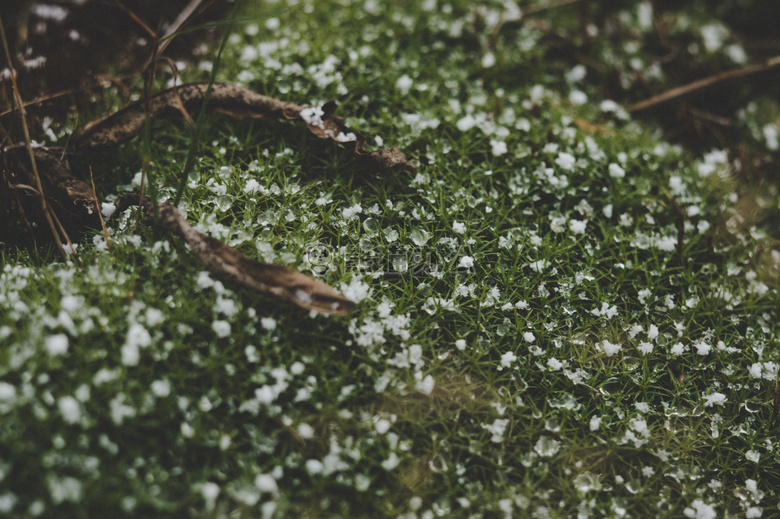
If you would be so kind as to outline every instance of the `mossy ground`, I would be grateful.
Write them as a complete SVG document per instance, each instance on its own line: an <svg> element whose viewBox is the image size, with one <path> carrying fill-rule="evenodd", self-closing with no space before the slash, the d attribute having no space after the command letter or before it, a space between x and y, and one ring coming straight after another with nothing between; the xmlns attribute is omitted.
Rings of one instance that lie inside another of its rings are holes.
<svg viewBox="0 0 780 519"><path fill-rule="evenodd" d="M132 212L109 223L113 248L105 248L101 234L78 247L81 267L28 253L5 254L0 280L0 513L12 517L572 517L770 517L778 512L777 423L771 423L780 352L776 186L747 182L737 174L745 160L728 151L695 155L629 115L608 93L601 66L621 68L627 81L653 65L649 50L629 40L652 32L642 14L649 4L630 2L594 13L594 52L604 63L552 51L573 40L580 20L573 5L533 14L522 26L497 25L515 12L500 3L395 2L392 9L370 2L249 3L226 48L217 77L294 103L315 105L335 98L348 122L382 146L399 145L418 166L418 172L368 172L339 144L318 140L299 124L267 120L235 121L220 115L208 115L196 169L190 176L181 206L196 227L256 258L315 273L361 303L346 319L313 315L213 280L179 240L142 225L135 232ZM154 124L146 169L157 197L172 197L191 139L183 123ZM112 155L93 157L98 194L107 203L139 185L142 143L134 141ZM745 110L743 127L755 129L751 157L775 157L767 111ZM680 25L713 60L739 56L730 32L713 52L696 30ZM204 80L208 62L185 65L182 79ZM694 5L678 19L704 15Z"/></svg>

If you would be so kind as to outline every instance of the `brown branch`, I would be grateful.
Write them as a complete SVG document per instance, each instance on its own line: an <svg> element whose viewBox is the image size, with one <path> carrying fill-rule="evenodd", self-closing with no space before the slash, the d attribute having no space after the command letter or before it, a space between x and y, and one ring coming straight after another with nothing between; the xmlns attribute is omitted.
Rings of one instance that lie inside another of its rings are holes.
<svg viewBox="0 0 780 519"><path fill-rule="evenodd" d="M709 88L723 82L748 76L768 71L780 64L780 55L767 60L763 63L755 64L713 75L673 89L640 102L633 105L628 108L628 112L638 112L665 103L674 99L689 95L701 90Z"/></svg>
<svg viewBox="0 0 780 519"><path fill-rule="evenodd" d="M280 299L294 304L304 309L332 315L346 315L357 305L326 284L285 266L269 263L263 263L247 257L232 247L197 231L187 222L185 217L168 201L159 204L159 220L162 227L183 239L198 259L203 263L204 267L218 278L258 292L270 293ZM133 194L122 196L117 205L117 213L133 205L140 205L147 221L152 219L152 211L151 202L148 197L143 198Z"/></svg>

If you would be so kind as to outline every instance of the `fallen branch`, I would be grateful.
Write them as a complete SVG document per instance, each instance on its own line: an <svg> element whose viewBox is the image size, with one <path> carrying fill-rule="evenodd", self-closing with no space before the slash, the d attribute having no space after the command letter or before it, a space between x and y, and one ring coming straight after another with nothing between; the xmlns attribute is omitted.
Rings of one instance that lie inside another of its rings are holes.
<svg viewBox="0 0 780 519"><path fill-rule="evenodd" d="M226 114L239 119L249 117L253 118L272 117L304 121L312 133L321 138L335 140L353 148L354 152L377 169L382 170L394 168L415 170L398 147L368 152L365 148L366 138L359 132L350 129L345 125L342 117L334 115L336 104L330 101L321 107L305 107L261 95L241 86L228 83L214 83L207 109ZM138 101L110 115L92 122L85 126L79 136L75 137L72 145L75 149L112 147L132 139L141 131L146 117L145 101ZM162 91L148 99L149 116L155 120L172 116L179 112L176 96L189 112L200 110L208 87L206 82L185 84Z"/></svg>
<svg viewBox="0 0 780 519"><path fill-rule="evenodd" d="M750 65L737 69L724 72L705 78L696 81L684 86L678 87L635 104L628 108L628 112L638 112L665 103L674 99L686 96L711 87L723 82L748 76L768 71L780 64L780 55L767 60L763 63Z"/></svg>
<svg viewBox="0 0 780 519"><path fill-rule="evenodd" d="M30 156L26 161L21 146L11 146L0 149L0 170L3 182L0 186L0 206L4 212L4 224L0 225L0 241L7 235L12 241L18 234L10 224L11 218L40 226L40 211L30 202L38 202L43 192L53 209L52 213L69 232L80 232L86 229L99 229L103 226L94 190L72 175L66 162L44 148L30 148ZM158 205L159 224L168 231L183 238L207 270L226 281L259 292L267 293L305 309L339 316L347 313L356 305L328 285L285 266L259 262L245 256L232 247L196 231L169 201ZM321 107L305 107L260 95L240 86L224 83L213 83L208 108L238 118L267 116L302 121L318 138L331 139L344 144L379 171L395 168L415 170L398 147L368 152L364 146L366 139L362 134L347 127L342 117L334 115L335 103L327 103ZM177 115L187 115L203 107L209 84L193 83L171 88L86 125L79 135L73 137L70 149L84 152L99 148L114 147L133 138L141 132L148 118L154 120ZM124 209L132 205L141 205L147 222L154 220L151 200L142 193L127 195L119 200L118 209ZM30 160L40 166L42 188L34 189L21 188L35 183L29 168Z"/></svg>
<svg viewBox="0 0 780 519"><path fill-rule="evenodd" d="M285 266L259 262L245 256L235 249L194 229L171 203L165 202L159 204L159 222L162 227L185 240L194 253L207 269L221 279L259 292L269 293L281 299L308 310L312 310L325 314L344 315L354 308L355 303L341 295L328 285ZM152 208L148 197L142 198L132 194L122 197L117 205L117 210L121 211L132 205L142 205L147 222L152 220Z"/></svg>

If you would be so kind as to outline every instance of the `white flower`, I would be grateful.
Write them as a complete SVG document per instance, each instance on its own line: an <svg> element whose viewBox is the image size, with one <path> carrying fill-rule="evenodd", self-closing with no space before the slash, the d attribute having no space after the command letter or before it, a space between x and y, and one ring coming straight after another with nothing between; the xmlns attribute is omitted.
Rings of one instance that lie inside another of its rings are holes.
<svg viewBox="0 0 780 519"><path fill-rule="evenodd" d="M271 475L267 474L260 474L254 479L254 484L257 489L262 492L276 493L278 490L276 479Z"/></svg>
<svg viewBox="0 0 780 519"><path fill-rule="evenodd" d="M58 406L65 422L71 424L78 422L81 418L81 410L78 402L73 396L64 396L58 400Z"/></svg>
<svg viewBox="0 0 780 519"><path fill-rule="evenodd" d="M229 322L222 320L217 320L212 323L212 329L219 338L224 338L230 335L231 331L231 326Z"/></svg>
<svg viewBox="0 0 780 519"><path fill-rule="evenodd" d="M495 156L500 156L506 154L508 150L507 145L505 141L495 140L490 141L492 148L492 154Z"/></svg>
<svg viewBox="0 0 780 519"><path fill-rule="evenodd" d="M396 86L401 94L407 94L413 85L413 80L407 75L405 74L398 78L396 82Z"/></svg>
<svg viewBox="0 0 780 519"><path fill-rule="evenodd" d="M453 229L455 233L461 234L465 233L466 229L466 227L464 223L459 223L461 222L454 221L453 224Z"/></svg>
<svg viewBox="0 0 780 519"><path fill-rule="evenodd" d="M535 335L531 332L524 332L523 337L526 342L533 343L536 339Z"/></svg>
<svg viewBox="0 0 780 519"><path fill-rule="evenodd" d="M557 155L555 162L560 168L568 171L572 170L576 162L576 158L572 155L566 152L562 152Z"/></svg>
<svg viewBox="0 0 780 519"><path fill-rule="evenodd" d="M63 334L59 334L47 337L45 343L46 348L49 354L53 356L57 355L61 355L67 352L68 348L68 337Z"/></svg>
<svg viewBox="0 0 780 519"><path fill-rule="evenodd" d="M471 114L467 114L467 115L457 121L456 125L459 130L464 132L469 130L474 127L477 123L477 121Z"/></svg>
<svg viewBox="0 0 780 519"><path fill-rule="evenodd" d="M726 403L727 399L726 395L716 392L705 397L705 405L708 407L716 404L719 405L723 405Z"/></svg>
<svg viewBox="0 0 780 519"><path fill-rule="evenodd" d="M516 355L512 352L511 351L503 354L501 358L501 369L506 367L506 368L510 367L513 362L517 359Z"/></svg>
<svg viewBox="0 0 780 519"><path fill-rule="evenodd" d="M608 167L609 175L613 178L621 178L625 177L625 170L619 165L615 163L610 163Z"/></svg>
<svg viewBox="0 0 780 519"><path fill-rule="evenodd" d="M569 227L573 234L584 234L587 224L587 220L580 220L571 219L569 222Z"/></svg>
<svg viewBox="0 0 780 519"><path fill-rule="evenodd" d="M356 204L352 206L344 209L342 209L342 215L344 219L348 220L352 218L358 214L362 213L362 208L360 204Z"/></svg>
<svg viewBox="0 0 780 519"><path fill-rule="evenodd" d="M711 349L711 345L708 344L702 341L694 345L697 351L697 354L700 355L704 356L708 354L709 353Z"/></svg>
<svg viewBox="0 0 780 519"><path fill-rule="evenodd" d="M264 317L260 320L262 328L266 330L271 331L275 329L277 323L275 319L271 317Z"/></svg>
<svg viewBox="0 0 780 519"><path fill-rule="evenodd" d="M431 394L434 388L435 382L431 375L427 375L426 377L421 380L416 382L415 387L417 390L427 395Z"/></svg>
<svg viewBox="0 0 780 519"><path fill-rule="evenodd" d="M474 261L473 257L469 256L464 256L460 258L459 262L459 266L465 268L469 268L473 267L474 263Z"/></svg>
<svg viewBox="0 0 780 519"><path fill-rule="evenodd" d="M615 354L623 347L619 344L613 344L607 340L602 340L602 348L607 356L611 356Z"/></svg>

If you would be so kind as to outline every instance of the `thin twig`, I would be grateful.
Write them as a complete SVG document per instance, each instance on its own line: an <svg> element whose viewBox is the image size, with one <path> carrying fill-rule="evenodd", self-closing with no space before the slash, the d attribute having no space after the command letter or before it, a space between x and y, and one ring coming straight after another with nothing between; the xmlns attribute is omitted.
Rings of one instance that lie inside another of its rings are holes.
<svg viewBox="0 0 780 519"><path fill-rule="evenodd" d="M628 108L628 112L638 112L662 104L671 100L692 94L696 92L713 86L726 81L764 72L780 65L780 55L767 60L762 63L750 65L737 69L724 72L695 81L687 85L678 87L635 104Z"/></svg>
<svg viewBox="0 0 780 519"><path fill-rule="evenodd" d="M49 227L58 249L63 259L67 261L67 255L63 249L61 240L52 218L52 214L46 200L36 163L32 146L29 130L26 119L26 113L16 79L16 73L14 69L5 33L2 17L0 17L0 35L9 69L15 101L18 107L27 149L33 172L35 183L40 195L41 208Z"/></svg>
<svg viewBox="0 0 780 519"><path fill-rule="evenodd" d="M156 49L145 68L149 66L151 60L162 54L173 39L172 36L179 31L184 24L190 19L203 1L204 0L191 0L189 4L182 10L162 37L158 43ZM209 4L213 3L213 0L210 0Z"/></svg>
<svg viewBox="0 0 780 519"><path fill-rule="evenodd" d="M112 248L112 244L110 240L109 234L102 215L102 208L96 193L96 191L93 174L91 165L89 169L93 193L98 212L98 216L100 221L107 247L110 251Z"/></svg>
<svg viewBox="0 0 780 519"><path fill-rule="evenodd" d="M121 9L127 13L130 18L134 21L153 39L157 38L155 31L138 16L130 9L126 6L119 0L114 0L114 3Z"/></svg>
<svg viewBox="0 0 780 519"><path fill-rule="evenodd" d="M522 8L518 17L509 19L503 20L496 27L495 32L497 33L504 28L509 28L522 25L527 19L529 17L547 10L581 2L579 0L559 0Z"/></svg>
<svg viewBox="0 0 780 519"><path fill-rule="evenodd" d="M75 246L69 237L64 227L59 219L56 214L52 210L51 215L54 222L64 238L66 242L66 244L62 244L60 248L65 252L65 245L70 249L70 252L79 268L83 267L82 266L79 257L77 254ZM67 254L66 259L67 261Z"/></svg>
<svg viewBox="0 0 780 519"><path fill-rule="evenodd" d="M539 13L548 10L579 2L581 0L557 0L559 1L548 2L550 3L539 4L522 9L522 15L523 17Z"/></svg>

